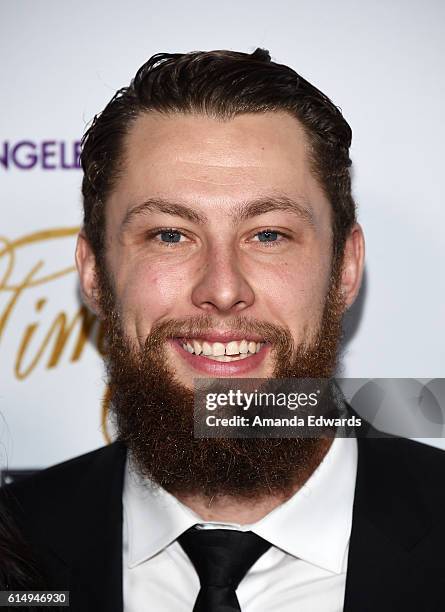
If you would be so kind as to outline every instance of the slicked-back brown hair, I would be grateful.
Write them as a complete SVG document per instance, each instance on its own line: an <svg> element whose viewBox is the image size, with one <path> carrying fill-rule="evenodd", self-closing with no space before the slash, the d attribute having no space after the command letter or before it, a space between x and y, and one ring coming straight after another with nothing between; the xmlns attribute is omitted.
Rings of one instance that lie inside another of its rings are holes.
<svg viewBox="0 0 445 612"><path fill-rule="evenodd" d="M119 176L123 154L124 140L135 120L144 113L154 110L163 113L198 113L225 120L244 113L261 113L271 111L286 111L292 114L303 126L310 148L311 169L330 201L333 213L333 262L338 263L343 251L346 237L356 219L356 208L351 192L349 147L351 143L352 132L341 112L328 97L289 67L272 62L268 51L259 48L251 54L224 50L178 54L160 53L153 56L139 69L130 85L119 90L100 114L96 116L83 137L81 159L84 175L82 186L84 209L84 230L98 261L103 261L105 242L105 204Z"/></svg>

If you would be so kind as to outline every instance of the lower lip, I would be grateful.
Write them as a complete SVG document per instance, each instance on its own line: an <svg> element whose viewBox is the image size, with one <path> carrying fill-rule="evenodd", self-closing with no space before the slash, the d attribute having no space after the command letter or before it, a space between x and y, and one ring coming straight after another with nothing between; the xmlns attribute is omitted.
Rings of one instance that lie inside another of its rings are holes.
<svg viewBox="0 0 445 612"><path fill-rule="evenodd" d="M184 349L178 340L171 340L170 343L183 359L195 370L213 377L223 377L238 376L250 373L257 369L264 360L268 350L268 345L263 345L258 352L244 359L227 362L219 362L202 355L197 355L190 353Z"/></svg>

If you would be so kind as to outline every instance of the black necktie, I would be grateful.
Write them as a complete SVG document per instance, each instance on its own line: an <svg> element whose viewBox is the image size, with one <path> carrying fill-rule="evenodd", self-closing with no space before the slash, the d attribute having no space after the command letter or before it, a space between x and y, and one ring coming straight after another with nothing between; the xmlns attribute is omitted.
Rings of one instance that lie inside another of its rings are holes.
<svg viewBox="0 0 445 612"><path fill-rule="evenodd" d="M224 529L201 529L191 528L185 532L177 539L193 564L199 576L201 587L192 612L240 612L240 606L235 591L242 579L258 558L268 550L270 543L250 531L246 532Z"/></svg>

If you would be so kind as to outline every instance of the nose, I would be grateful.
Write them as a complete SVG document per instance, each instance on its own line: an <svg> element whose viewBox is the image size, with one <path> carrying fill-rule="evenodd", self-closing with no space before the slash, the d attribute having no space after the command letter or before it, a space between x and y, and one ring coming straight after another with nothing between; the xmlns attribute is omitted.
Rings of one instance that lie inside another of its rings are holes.
<svg viewBox="0 0 445 612"><path fill-rule="evenodd" d="M215 248L206 253L206 261L198 282L194 286L192 293L192 300L194 305L209 313L217 312L230 314L237 313L251 306L254 302L254 293L247 279L243 273L237 255L233 248Z"/></svg>

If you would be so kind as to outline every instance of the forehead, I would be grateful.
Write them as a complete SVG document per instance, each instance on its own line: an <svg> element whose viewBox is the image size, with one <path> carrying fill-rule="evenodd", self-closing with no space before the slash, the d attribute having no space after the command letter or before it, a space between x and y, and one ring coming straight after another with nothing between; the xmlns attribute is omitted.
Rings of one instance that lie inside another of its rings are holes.
<svg viewBox="0 0 445 612"><path fill-rule="evenodd" d="M271 112L239 115L229 120L222 120L196 114L164 114L149 112L136 119L125 140L122 173L112 196L113 204L111 214L123 212L136 203L151 197L160 197L198 207L204 207L206 211L220 214L234 204L269 195L279 195L308 202L313 209L314 215L329 214L329 205L321 188L311 172L308 153L309 145L303 129L298 120L286 112Z"/></svg>

